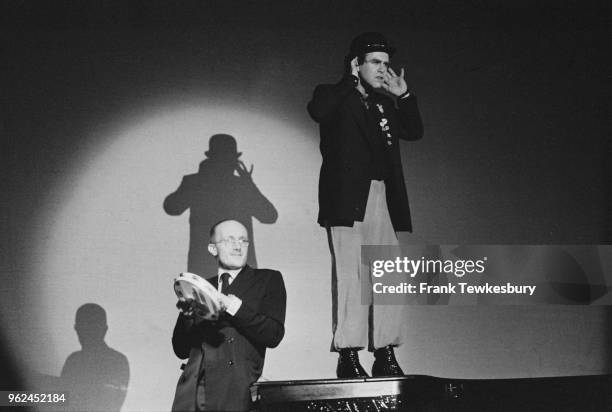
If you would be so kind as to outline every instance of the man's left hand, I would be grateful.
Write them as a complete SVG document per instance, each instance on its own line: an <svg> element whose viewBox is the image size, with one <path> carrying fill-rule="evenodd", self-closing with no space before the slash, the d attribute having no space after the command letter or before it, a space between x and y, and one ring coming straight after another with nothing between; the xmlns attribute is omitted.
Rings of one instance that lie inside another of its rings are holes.
<svg viewBox="0 0 612 412"><path fill-rule="evenodd" d="M405 93L408 89L407 84L404 78L404 69L402 68L399 75L396 74L393 69L389 68L385 75L385 79L382 88L395 96L399 96Z"/></svg>
<svg viewBox="0 0 612 412"><path fill-rule="evenodd" d="M240 307L243 301L234 295L226 295L222 293L219 293L219 301L221 305L221 310L231 315L235 315L237 311Z"/></svg>

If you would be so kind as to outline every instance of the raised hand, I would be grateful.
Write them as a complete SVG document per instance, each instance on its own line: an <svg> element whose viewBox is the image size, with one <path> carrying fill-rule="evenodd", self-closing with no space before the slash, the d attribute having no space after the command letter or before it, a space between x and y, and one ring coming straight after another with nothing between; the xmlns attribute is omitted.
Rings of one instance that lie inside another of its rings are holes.
<svg viewBox="0 0 612 412"><path fill-rule="evenodd" d="M383 85L383 89L392 94L396 96L399 96L405 93L408 89L407 84L404 78L404 69L402 68L399 75L396 74L393 69L389 67L386 73Z"/></svg>
<svg viewBox="0 0 612 412"><path fill-rule="evenodd" d="M237 172L239 177L246 178L251 178L252 172L253 174L254 165L251 165L250 171L249 168L248 170L246 166L243 161L238 161L238 165L236 169Z"/></svg>

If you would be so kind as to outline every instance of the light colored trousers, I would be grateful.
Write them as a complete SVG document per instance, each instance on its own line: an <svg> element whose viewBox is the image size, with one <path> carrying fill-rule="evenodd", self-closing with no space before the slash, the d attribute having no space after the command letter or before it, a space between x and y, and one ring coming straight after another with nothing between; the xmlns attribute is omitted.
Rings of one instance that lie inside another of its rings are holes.
<svg viewBox="0 0 612 412"><path fill-rule="evenodd" d="M333 338L332 351L344 348L368 348L373 350L390 345L396 346L401 344L402 305L369 305L362 302L362 276L370 276L367 266L362 269L361 260L361 245L398 245L397 237L392 225L387 205L384 182L372 180L369 192L365 215L363 222L355 222L353 227L334 226L326 228L332 261L332 282ZM364 283L369 286L369 302L372 302L371 280Z"/></svg>

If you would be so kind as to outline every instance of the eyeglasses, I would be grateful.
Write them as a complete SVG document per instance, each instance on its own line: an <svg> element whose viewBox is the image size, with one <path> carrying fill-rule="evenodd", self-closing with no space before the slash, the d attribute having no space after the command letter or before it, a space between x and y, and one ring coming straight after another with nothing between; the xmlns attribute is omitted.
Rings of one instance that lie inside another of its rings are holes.
<svg viewBox="0 0 612 412"><path fill-rule="evenodd" d="M229 237L227 238L221 239L213 243L217 244L221 243L225 245L226 246L231 246L235 244L237 244L241 247L245 247L249 245L249 240L244 238L239 238L237 239L233 237Z"/></svg>

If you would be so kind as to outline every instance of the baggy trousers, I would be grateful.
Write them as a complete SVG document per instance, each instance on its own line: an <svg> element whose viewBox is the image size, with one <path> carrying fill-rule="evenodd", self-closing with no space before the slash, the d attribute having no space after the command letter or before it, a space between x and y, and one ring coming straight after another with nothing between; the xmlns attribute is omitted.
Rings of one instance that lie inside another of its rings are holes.
<svg viewBox="0 0 612 412"><path fill-rule="evenodd" d="M397 237L392 225L387 206L384 181L371 181L365 215L363 222L354 222L353 227L332 226L326 228L332 260L332 274L333 338L332 351L344 348L354 348L361 349L367 347L372 351L389 345L396 346L401 345L402 305L370 305L372 301L371 281L365 281L363 285L369 285L368 302L362 302L362 276L370 276L367 266L362 268L361 261L361 245L399 245ZM372 308L372 319L368 318Z"/></svg>

